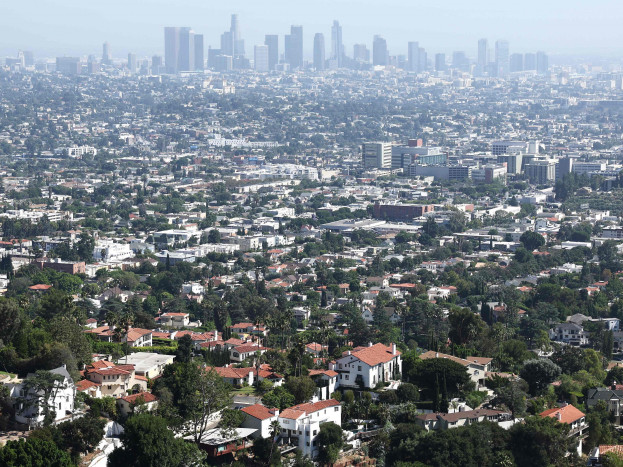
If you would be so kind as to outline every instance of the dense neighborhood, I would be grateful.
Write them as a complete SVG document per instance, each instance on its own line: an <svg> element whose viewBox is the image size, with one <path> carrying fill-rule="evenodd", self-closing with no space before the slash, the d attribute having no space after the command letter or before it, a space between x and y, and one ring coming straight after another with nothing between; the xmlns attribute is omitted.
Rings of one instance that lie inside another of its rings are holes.
<svg viewBox="0 0 623 467"><path fill-rule="evenodd" d="M256 466L623 466L623 83L620 66L575 64L494 76L461 68L409 70L396 59L384 66L338 67L320 72L312 67L269 72L247 69L166 74L149 64L76 62L73 72L44 60L27 65L23 57L0 68L0 465L103 466L251 465Z"/></svg>

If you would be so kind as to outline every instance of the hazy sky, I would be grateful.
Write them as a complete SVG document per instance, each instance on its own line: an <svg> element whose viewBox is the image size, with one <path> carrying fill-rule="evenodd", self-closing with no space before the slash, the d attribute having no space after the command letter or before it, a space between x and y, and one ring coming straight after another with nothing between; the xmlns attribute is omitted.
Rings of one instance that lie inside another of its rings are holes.
<svg viewBox="0 0 623 467"><path fill-rule="evenodd" d="M286 35L291 24L303 24L306 55L310 54L314 32L324 32L326 45L330 48L330 26L335 18L343 25L343 39L347 54L351 55L353 43L366 43L370 47L374 33L386 37L391 55L405 53L408 41L417 41L430 53L464 50L469 56L475 56L477 39L488 37L491 47L497 38L510 40L511 53L544 50L552 54L623 56L623 1L619 0L315 0L68 0L0 0L0 56L15 56L18 49L34 50L36 57L63 55L101 55L101 43L110 42L114 57L125 57L129 51L145 56L163 53L163 26L189 26L205 36L206 46L219 47L219 35L229 27L231 13L238 13L247 54L251 57L253 45L263 43L264 33ZM283 37L280 37L280 52L283 52Z"/></svg>

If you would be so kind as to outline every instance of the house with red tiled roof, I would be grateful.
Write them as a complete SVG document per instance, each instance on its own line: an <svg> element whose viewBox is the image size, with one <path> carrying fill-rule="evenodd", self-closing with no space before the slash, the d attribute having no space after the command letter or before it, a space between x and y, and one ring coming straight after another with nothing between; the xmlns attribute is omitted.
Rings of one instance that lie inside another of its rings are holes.
<svg viewBox="0 0 623 467"><path fill-rule="evenodd" d="M190 321L188 313L177 313L169 312L167 313L163 313L160 317L160 323L164 326L178 328L188 327Z"/></svg>
<svg viewBox="0 0 623 467"><path fill-rule="evenodd" d="M477 390L481 386L485 384L486 377L486 373L491 371L491 366L492 358L482 357L477 357L469 356L465 359L451 355L432 351L427 351L418 357L423 360L434 358L444 358L452 360L462 365L466 368L471 379L476 385Z"/></svg>
<svg viewBox="0 0 623 467"><path fill-rule="evenodd" d="M237 346L230 349L230 360L234 362L242 362L246 359L255 356L258 352L260 355L266 352L270 348L260 346L254 343L250 343Z"/></svg>
<svg viewBox="0 0 623 467"><path fill-rule="evenodd" d="M401 354L396 348L396 344L390 344L389 346L379 343L373 345L371 344L367 347L360 347L356 348L351 351L347 351L335 362L329 363L329 369L335 371L339 374L338 379L338 386L370 388L374 388L380 382L391 381L397 379L402 371L402 363Z"/></svg>
<svg viewBox="0 0 623 467"><path fill-rule="evenodd" d="M589 427L587 423L585 414L574 406L566 403L563 406L547 410L539 414L542 418L547 417L554 418L560 422L569 425L569 438L573 438L578 442L577 449L578 455L581 455L582 449L582 442L585 437L584 432L587 432Z"/></svg>
<svg viewBox="0 0 623 467"><path fill-rule="evenodd" d="M305 345L305 352L311 354L316 357L320 356L323 350L328 350L328 347L315 342L313 342Z"/></svg>
<svg viewBox="0 0 623 467"><path fill-rule="evenodd" d="M127 343L130 347L146 347L152 345L152 331L147 329L135 328L130 328L125 336L123 336L122 341Z"/></svg>
<svg viewBox="0 0 623 467"><path fill-rule="evenodd" d="M275 408L268 408L261 404L256 404L240 409L245 414L245 418L240 427L254 429L258 430L250 436L254 438L269 438L271 435L271 431L270 427L271 423L278 420L279 409Z"/></svg>
<svg viewBox="0 0 623 467"><path fill-rule="evenodd" d="M317 393L317 397L321 400L329 399L337 387L339 374L333 370L311 369L313 370L309 370L309 376L315 381L318 388Z"/></svg>
<svg viewBox="0 0 623 467"><path fill-rule="evenodd" d="M116 402L120 414L125 417L134 412L135 407L140 405L142 409L151 412L157 408L158 398L150 392L140 392L138 393L118 398Z"/></svg>
<svg viewBox="0 0 623 467"><path fill-rule="evenodd" d="M287 444L291 444L299 448L303 455L312 458L316 457L318 453L318 448L316 445L315 440L320 430L320 424L327 422L332 422L341 427L341 405L337 400L332 399L311 403L306 403L297 405L286 409L278 415L278 420L281 427L281 437Z"/></svg>
<svg viewBox="0 0 623 467"><path fill-rule="evenodd" d="M255 379L255 367L235 368L229 365L222 367L213 367L212 369L223 378L224 381L237 388L245 386L253 386Z"/></svg>

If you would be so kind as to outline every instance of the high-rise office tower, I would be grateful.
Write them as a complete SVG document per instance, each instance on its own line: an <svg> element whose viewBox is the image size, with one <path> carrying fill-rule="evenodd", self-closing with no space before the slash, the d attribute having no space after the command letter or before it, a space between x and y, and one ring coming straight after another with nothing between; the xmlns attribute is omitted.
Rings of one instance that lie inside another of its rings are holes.
<svg viewBox="0 0 623 467"><path fill-rule="evenodd" d="M316 33L314 37L313 58L313 65L316 71L321 71L325 69L325 44L324 35L321 33Z"/></svg>
<svg viewBox="0 0 623 467"><path fill-rule="evenodd" d="M503 77L507 75L509 71L510 66L509 43L505 40L497 40L495 44L495 57L497 76L499 77Z"/></svg>
<svg viewBox="0 0 623 467"><path fill-rule="evenodd" d="M419 71L419 42L408 42L408 59L407 57L408 64L408 71L415 72Z"/></svg>
<svg viewBox="0 0 623 467"><path fill-rule="evenodd" d="M333 23L331 31L332 44L331 57L332 60L336 60L338 67L342 67L343 63L343 59L344 53L342 39L342 28L336 19Z"/></svg>
<svg viewBox="0 0 623 467"><path fill-rule="evenodd" d="M303 26L293 26L291 28L290 34L285 36L285 58L291 69L303 68Z"/></svg>
<svg viewBox="0 0 623 467"><path fill-rule="evenodd" d="M510 72L519 72L524 70L523 58L523 54L516 53L510 55L510 69L509 67Z"/></svg>
<svg viewBox="0 0 623 467"><path fill-rule="evenodd" d="M203 34L194 34L194 69L196 71L204 71L204 38Z"/></svg>
<svg viewBox="0 0 623 467"><path fill-rule="evenodd" d="M372 143L364 143L362 149L362 165L366 168L390 168L392 160L392 143L377 142Z"/></svg>
<svg viewBox="0 0 623 467"><path fill-rule="evenodd" d="M231 14L231 23L230 30L233 43L233 56L236 58L245 56L245 50L244 41L241 37L240 27L239 23L239 19L237 14Z"/></svg>
<svg viewBox="0 0 623 467"><path fill-rule="evenodd" d="M485 72L487 70L488 60L488 40L485 38L478 40L478 53L477 64L481 72Z"/></svg>
<svg viewBox="0 0 623 467"><path fill-rule="evenodd" d="M77 75L81 73L82 65L79 57L56 57L56 71L60 73L71 75Z"/></svg>
<svg viewBox="0 0 623 467"><path fill-rule="evenodd" d="M128 55L128 61L127 66L130 73L136 73L137 69L137 59L136 54L130 53Z"/></svg>
<svg viewBox="0 0 623 467"><path fill-rule="evenodd" d="M269 61L269 46L265 45L256 45L254 48L254 69L259 72L266 72L270 70Z"/></svg>
<svg viewBox="0 0 623 467"><path fill-rule="evenodd" d="M269 70L275 70L277 64L279 60L279 45L278 47L279 40L278 35L266 35L264 45L268 46L269 64Z"/></svg>
<svg viewBox="0 0 623 467"><path fill-rule="evenodd" d="M355 44L353 47L353 60L362 62L369 63L370 59L370 52L365 44Z"/></svg>
<svg viewBox="0 0 623 467"><path fill-rule="evenodd" d="M195 44L193 31L188 27L165 27L165 67L167 73L177 73L183 71L190 71L194 69L194 52Z"/></svg>
<svg viewBox="0 0 623 467"><path fill-rule="evenodd" d="M526 53L524 56L524 70L529 71L536 70L537 68L537 61L536 54L532 53Z"/></svg>
<svg viewBox="0 0 623 467"><path fill-rule="evenodd" d="M444 53L437 53L435 56L435 70L441 72L446 71L446 58Z"/></svg>
<svg viewBox="0 0 623 467"><path fill-rule="evenodd" d="M220 43L221 47L220 49L222 55L229 56L233 57L234 53L234 43L233 36L231 31L226 31L221 34L221 39Z"/></svg>
<svg viewBox="0 0 623 467"><path fill-rule="evenodd" d="M163 70L163 61L162 56L156 55L155 54L152 58L151 65L151 73L154 74L158 74L162 72Z"/></svg>
<svg viewBox="0 0 623 467"><path fill-rule="evenodd" d="M426 50L420 46L419 51L419 63L418 70L419 72L423 72L427 71L428 67L428 60Z"/></svg>
<svg viewBox="0 0 623 467"><path fill-rule="evenodd" d="M452 67L458 70L465 71L469 71L469 61L466 56L465 52L461 51L454 51L452 58Z"/></svg>
<svg viewBox="0 0 623 467"><path fill-rule="evenodd" d="M27 67L34 66L34 55L32 51L25 51L23 52L24 56L24 65Z"/></svg>
<svg viewBox="0 0 623 467"><path fill-rule="evenodd" d="M110 45L108 42L104 42L102 48L102 63L105 64L110 64L112 61L111 50Z"/></svg>
<svg viewBox="0 0 623 467"><path fill-rule="evenodd" d="M544 75L548 73L549 67L549 60L547 55L545 52L539 51L536 55L536 66L537 74L542 75Z"/></svg>
<svg viewBox="0 0 623 467"><path fill-rule="evenodd" d="M389 65L389 55L386 40L379 35L375 35L373 41L373 50L372 54L373 58L373 66L385 66Z"/></svg>

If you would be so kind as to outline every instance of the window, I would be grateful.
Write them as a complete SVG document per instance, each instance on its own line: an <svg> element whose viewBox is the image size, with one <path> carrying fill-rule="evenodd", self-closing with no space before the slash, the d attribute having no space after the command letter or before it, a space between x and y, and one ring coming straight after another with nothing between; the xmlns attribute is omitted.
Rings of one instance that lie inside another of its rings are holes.
<svg viewBox="0 0 623 467"><path fill-rule="evenodd" d="M313 430L313 435L316 435L317 434L317 430Z"/></svg>
<svg viewBox="0 0 623 467"><path fill-rule="evenodd" d="M349 379L349 375L347 375L349 374L345 375L345 379L348 380Z"/></svg>
<svg viewBox="0 0 623 467"><path fill-rule="evenodd" d="M339 411L339 407L337 405L334 409L335 412L338 412Z"/></svg>
<svg viewBox="0 0 623 467"><path fill-rule="evenodd" d="M362 368L359 364L358 369L359 372L360 370L361 372Z"/></svg>

